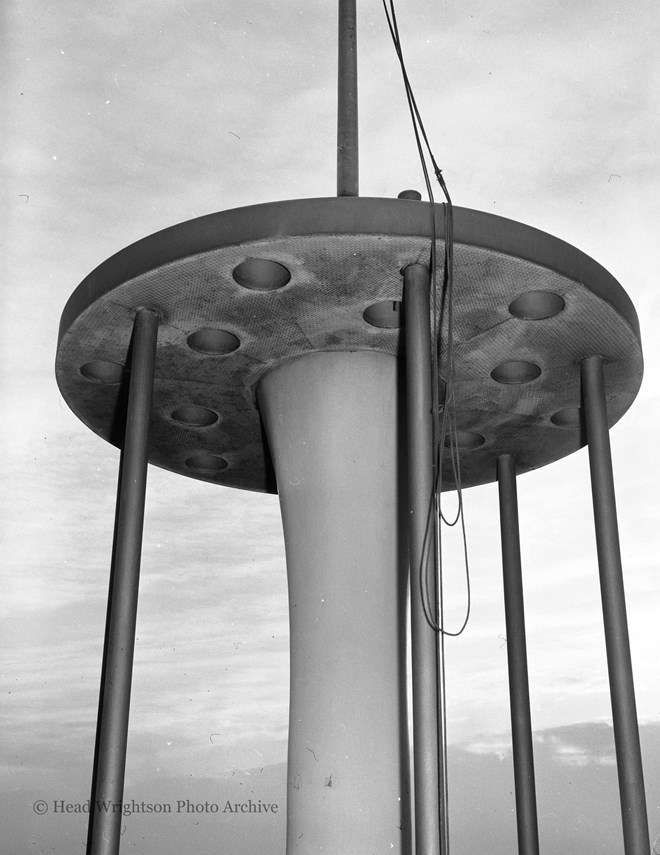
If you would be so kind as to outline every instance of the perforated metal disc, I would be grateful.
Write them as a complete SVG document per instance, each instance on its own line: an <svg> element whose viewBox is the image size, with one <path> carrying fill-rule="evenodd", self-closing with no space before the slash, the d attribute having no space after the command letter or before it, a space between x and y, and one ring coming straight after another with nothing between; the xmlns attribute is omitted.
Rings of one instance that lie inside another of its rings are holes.
<svg viewBox="0 0 660 855"><path fill-rule="evenodd" d="M166 229L122 250L91 273L71 296L61 319L56 375L63 396L79 418L102 438L120 446L129 347L134 315L141 306L156 310L160 317L150 445L150 462L178 473L229 486L274 492L276 487L254 394L261 376L282 362L315 351L377 350L398 356L403 340L399 324L404 266L429 260L431 221L428 203L399 199L331 198L272 203L213 214ZM463 484L469 486L495 480L497 456L514 453L520 472L545 465L578 449L584 442L580 420L580 359L596 355L604 357L610 426L616 422L633 402L642 378L642 356L636 312L624 290L601 266L568 244L522 224L468 209L454 208L455 273L454 290L455 390ZM438 234L443 234L443 207L436 207ZM454 488L454 474L447 468L444 486ZM438 258L443 258L443 240L437 240Z"/></svg>

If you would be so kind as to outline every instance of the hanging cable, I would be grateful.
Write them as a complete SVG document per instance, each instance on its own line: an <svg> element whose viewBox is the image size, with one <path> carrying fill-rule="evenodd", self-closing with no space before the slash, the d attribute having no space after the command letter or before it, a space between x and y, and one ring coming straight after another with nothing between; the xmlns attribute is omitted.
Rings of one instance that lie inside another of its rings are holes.
<svg viewBox="0 0 660 855"><path fill-rule="evenodd" d="M463 500L454 388L453 271L453 205L444 179L433 154L414 95L405 64L393 0L382 0L387 22L401 68L410 115L429 200L431 242L430 257L434 346L431 354L432 382L434 488L429 503L425 542L419 569L424 612L427 620L437 633L439 735L440 819L441 849L443 855L449 855L450 840L449 829L445 636L458 636L464 631L469 620L471 605L470 579ZM444 628L444 596L441 539L441 522L454 527L460 520L465 564L467 603L465 618L459 630L452 633ZM431 162L435 176L444 196L444 266L442 288L438 287L436 207L424 147ZM456 517L451 521L444 515L441 505L443 461L447 442L449 446L450 463L458 498ZM444 401L440 404L439 395L441 378L442 330L446 318L446 331ZM430 573L434 574L437 603L432 603ZM433 548L432 568L429 572L428 551Z"/></svg>
<svg viewBox="0 0 660 855"><path fill-rule="evenodd" d="M454 384L453 275L453 205L446 183L432 151L407 72L400 39L397 18L393 0L382 0L387 22L401 68L412 124L429 200L431 235L430 260L435 347L431 355L433 384L432 393L434 424L435 497L431 500L437 507L437 517L451 527L461 521L465 564L467 603L465 619L457 633L445 629L442 621L433 621L431 603L426 603L426 613L437 632L456 637L463 632L469 620L471 598L460 468L460 459L457 436ZM444 210L444 268L442 288L438 285L436 206L425 153L425 148L445 199ZM458 497L457 517L451 523L442 512L440 497L442 490L442 471L447 441L449 445L450 464ZM446 318L445 377L445 401L440 405L439 396L442 328ZM442 560L438 550L438 570L441 575ZM440 543L439 534L435 539Z"/></svg>

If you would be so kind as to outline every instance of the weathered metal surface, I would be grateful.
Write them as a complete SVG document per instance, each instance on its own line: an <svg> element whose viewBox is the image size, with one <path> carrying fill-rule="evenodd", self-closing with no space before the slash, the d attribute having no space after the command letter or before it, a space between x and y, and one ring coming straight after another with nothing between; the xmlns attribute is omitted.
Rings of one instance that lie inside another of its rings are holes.
<svg viewBox="0 0 660 855"><path fill-rule="evenodd" d="M71 409L96 433L117 445L116 416L123 384L90 379L80 372L89 363L125 364L133 320L139 306L156 310L160 320L149 456L151 464L215 483L261 491L276 491L255 397L255 388L265 373L291 359L316 351L373 350L397 355L403 347L400 327L372 327L362 315L373 303L402 300L402 267L429 259L431 221L429 204L410 200L346 197L270 203L213 214L161 231L122 250L90 274L77 289L63 312L57 360L58 384ZM460 469L465 487L495 480L498 456L514 453L520 473L555 461L585 445L580 423L580 359L594 354L604 357L610 427L631 405L642 379L642 360L637 315L623 288L600 265L570 245L528 226L480 212L454 208L455 271L454 282L455 389L459 431L484 436L483 444L463 451ZM255 290L237 282L232 271L252 258L277 262L290 272L288 283L270 290ZM558 295L565 305L555 316L539 319L518 317L508 308L514 300L536 291ZM239 345L231 352L215 354L195 350L188 342L192 335L207 329L235 335ZM511 361L538 366L537 378L512 384L495 381L490 372ZM193 406L218 416L210 424L197 426L173 418L175 411ZM449 462L443 476L443 489L455 488ZM442 235L443 207L436 206L436 221ZM443 242L437 239L438 258L442 258Z"/></svg>

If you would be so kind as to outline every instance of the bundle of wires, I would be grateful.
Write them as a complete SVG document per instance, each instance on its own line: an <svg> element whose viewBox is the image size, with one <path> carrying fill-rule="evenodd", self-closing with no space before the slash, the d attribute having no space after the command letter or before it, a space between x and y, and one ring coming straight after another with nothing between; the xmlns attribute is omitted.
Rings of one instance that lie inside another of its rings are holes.
<svg viewBox="0 0 660 855"><path fill-rule="evenodd" d="M437 634L439 735L440 815L441 844L443 855L449 854L446 685L445 672L445 636L459 636L465 629L469 620L471 599L467 541L464 515L454 392L453 263L453 206L444 178L432 152L406 69L393 0L382 0L387 22L401 68L408 105L429 201L431 244L430 250L431 298L433 315L431 364L432 378L434 488L430 498L427 536L433 543L433 563L423 559L418 570L425 578L420 579L426 618ZM456 632L444 628L444 616L441 529L442 522L449 526L461 523L467 594L467 603L464 621ZM444 258L442 283L438 274L437 251L437 212L427 158L427 154L444 197ZM442 473L446 448L449 452L450 464L457 492L458 503L455 517L450 520L443 513L441 500L442 488ZM431 590L438 591L438 603L432 602ZM439 393L444 374L444 401ZM445 331L443 354L443 327Z"/></svg>

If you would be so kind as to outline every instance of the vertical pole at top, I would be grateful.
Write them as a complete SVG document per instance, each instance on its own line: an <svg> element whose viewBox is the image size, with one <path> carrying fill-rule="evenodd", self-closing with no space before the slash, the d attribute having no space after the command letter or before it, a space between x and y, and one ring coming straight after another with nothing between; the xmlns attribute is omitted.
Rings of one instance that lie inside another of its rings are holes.
<svg viewBox="0 0 660 855"><path fill-rule="evenodd" d="M337 196L359 196L358 111L357 76L357 33L356 0L339 0L338 53L338 111L337 134Z"/></svg>
<svg viewBox="0 0 660 855"><path fill-rule="evenodd" d="M505 611L509 680L518 844L519 855L539 855L539 846L536 797L526 642L516 479L516 461L509 453L499 456L497 469L499 494Z"/></svg>
<svg viewBox="0 0 660 855"><path fill-rule="evenodd" d="M106 634L97 726L97 737L90 810L87 855L115 855L119 852L131 685L136 621L148 454L148 441L158 324L157 315L143 308L137 314L134 325L128 404L124 444L121 459L115 527L115 538L106 623Z"/></svg>
<svg viewBox="0 0 660 855"><path fill-rule="evenodd" d="M408 488L409 492L411 627L412 658L415 849L418 855L440 855L439 723L438 712L438 656L435 624L438 620L435 575L431 572L434 558L434 478L430 306L430 277L428 269L423 264L411 264L404 269L404 291L408 449Z"/></svg>
<svg viewBox="0 0 660 855"><path fill-rule="evenodd" d="M584 358L581 364L582 392L589 454L600 583L619 783L625 855L648 855L650 848L648 823L628 630L609 435L607 417L603 364L602 357Z"/></svg>

